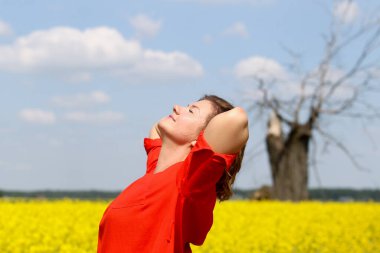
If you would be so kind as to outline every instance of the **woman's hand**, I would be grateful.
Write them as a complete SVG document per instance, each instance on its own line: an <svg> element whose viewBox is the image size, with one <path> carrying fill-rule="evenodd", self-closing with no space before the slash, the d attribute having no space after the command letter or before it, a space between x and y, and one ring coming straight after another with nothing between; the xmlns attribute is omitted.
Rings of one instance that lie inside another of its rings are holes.
<svg viewBox="0 0 380 253"><path fill-rule="evenodd" d="M150 139L160 139L161 137L160 131L159 131L158 127L158 123L157 123L151 128L149 136Z"/></svg>
<svg viewBox="0 0 380 253"><path fill-rule="evenodd" d="M241 107L236 107L228 111L221 113L215 116L209 123L205 129L204 136L206 140L212 149L216 152L226 154L230 154L239 152L241 148L245 145L247 141L249 136L248 125L248 117L246 113Z"/></svg>

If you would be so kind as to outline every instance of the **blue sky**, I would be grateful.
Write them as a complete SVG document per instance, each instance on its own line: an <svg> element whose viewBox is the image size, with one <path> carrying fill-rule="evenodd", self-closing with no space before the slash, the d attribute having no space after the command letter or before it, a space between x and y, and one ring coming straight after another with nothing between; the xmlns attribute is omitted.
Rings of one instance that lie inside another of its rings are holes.
<svg viewBox="0 0 380 253"><path fill-rule="evenodd" d="M36 190L41 189L84 189L121 190L145 173L145 154L143 142L153 124L171 111L174 104L188 104L205 94L212 93L228 99L236 105L247 106L242 100L253 88L240 80L239 64L250 59L260 59L268 65L273 73L284 72L284 66L291 60L284 47L290 48L302 54L304 69L314 68L323 49L322 34L327 31L332 15L345 20L348 26L376 11L376 1L355 1L350 4L348 16L340 17L339 2L327 1L232 0L88 1L0 1L0 102L0 189ZM328 126L341 138L365 167L371 169L370 173L359 172L340 151L330 147L328 155L319 151L320 185L314 172L310 170L309 187L380 188L379 153L380 127L375 121L364 130L360 123L341 120ZM252 188L271 183L267 158L265 154L245 161L234 187ZM246 156L263 147L265 120L250 118L251 131Z"/></svg>

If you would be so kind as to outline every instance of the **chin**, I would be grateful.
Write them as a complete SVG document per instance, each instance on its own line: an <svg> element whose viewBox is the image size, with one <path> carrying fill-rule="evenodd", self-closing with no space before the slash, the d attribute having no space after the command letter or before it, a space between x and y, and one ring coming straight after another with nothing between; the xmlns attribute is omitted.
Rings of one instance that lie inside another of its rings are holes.
<svg viewBox="0 0 380 253"><path fill-rule="evenodd" d="M173 126L172 126L168 123L171 123L165 120L160 120L162 121L159 121L158 125L157 125L161 134L164 136L168 136L172 135L173 131L174 131Z"/></svg>

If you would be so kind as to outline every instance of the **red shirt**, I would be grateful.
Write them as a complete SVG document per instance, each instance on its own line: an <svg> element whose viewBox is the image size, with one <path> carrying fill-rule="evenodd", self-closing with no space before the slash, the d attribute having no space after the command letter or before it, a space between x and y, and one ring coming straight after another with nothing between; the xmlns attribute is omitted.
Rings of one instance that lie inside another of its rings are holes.
<svg viewBox="0 0 380 253"><path fill-rule="evenodd" d="M146 174L125 188L107 208L104 213L99 225L98 244L98 253L149 253L191 253L190 243L197 245L202 245L213 223L213 211L216 201L216 183L223 174L225 168L230 168L237 154L222 154L214 152L204 138L202 130L196 143L184 161L173 164L163 171L154 173L161 147L161 140L144 138L144 146L148 156Z"/></svg>

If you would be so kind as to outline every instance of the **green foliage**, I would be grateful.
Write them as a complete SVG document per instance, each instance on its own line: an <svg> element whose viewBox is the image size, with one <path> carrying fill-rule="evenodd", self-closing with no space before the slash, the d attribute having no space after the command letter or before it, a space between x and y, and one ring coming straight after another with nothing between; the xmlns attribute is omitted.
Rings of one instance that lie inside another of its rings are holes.
<svg viewBox="0 0 380 253"><path fill-rule="evenodd" d="M334 201L380 201L380 189L364 189L358 190L347 188L328 188L330 189L322 188L316 189L309 189L309 200ZM248 190L244 190L236 189L234 191L234 198L239 199L248 199L257 189Z"/></svg>
<svg viewBox="0 0 380 253"><path fill-rule="evenodd" d="M49 199L72 198L79 199L87 199L91 200L98 199L114 199L121 191L98 191L94 190L84 191L47 191L49 190L41 191L12 191L0 190L0 197L46 198ZM331 188L329 189L323 188L317 189L309 189L309 200L336 201L380 201L380 189L364 189L358 190L346 188ZM238 189L234 189L234 194L232 199L248 199L256 189L244 190Z"/></svg>

